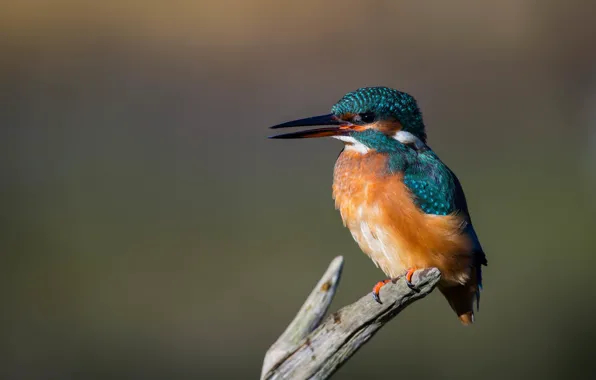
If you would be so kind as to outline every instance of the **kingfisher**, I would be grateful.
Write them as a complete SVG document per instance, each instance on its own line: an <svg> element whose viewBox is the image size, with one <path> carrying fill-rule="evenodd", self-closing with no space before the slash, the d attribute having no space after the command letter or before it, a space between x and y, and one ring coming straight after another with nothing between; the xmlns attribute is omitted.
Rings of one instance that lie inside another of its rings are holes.
<svg viewBox="0 0 596 380"><path fill-rule="evenodd" d="M482 265L487 266L487 259L473 226L462 186L456 176L428 145L422 114L415 98L408 93L385 87L364 87L344 95L331 109L331 113L282 123L270 128L307 127L320 127L296 132L269 136L275 139L292 139L329 137L342 141L344 146L334 166L332 195L344 223L361 249L388 278L373 286L372 297L381 304L379 292L382 287L403 277L410 288L415 289L411 281L414 271L435 266L442 272L438 287L463 325L474 323L474 302L478 311L482 284Z"/></svg>

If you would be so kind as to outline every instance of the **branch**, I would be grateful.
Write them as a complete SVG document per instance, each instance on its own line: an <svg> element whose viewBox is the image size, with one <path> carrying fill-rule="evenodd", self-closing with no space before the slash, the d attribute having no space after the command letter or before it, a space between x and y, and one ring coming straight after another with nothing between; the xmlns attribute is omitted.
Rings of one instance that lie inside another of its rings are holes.
<svg viewBox="0 0 596 380"><path fill-rule="evenodd" d="M262 372L261 379L327 379L381 328L411 303L430 294L441 277L438 269L432 268L416 271L411 279L417 290L410 289L402 278L395 283L389 283L382 288L380 294L383 304L376 303L369 294L350 305L344 307L329 316L321 323L322 318L328 309L335 294L343 266L343 257L338 256L333 261L296 316L284 332L266 353Z"/></svg>

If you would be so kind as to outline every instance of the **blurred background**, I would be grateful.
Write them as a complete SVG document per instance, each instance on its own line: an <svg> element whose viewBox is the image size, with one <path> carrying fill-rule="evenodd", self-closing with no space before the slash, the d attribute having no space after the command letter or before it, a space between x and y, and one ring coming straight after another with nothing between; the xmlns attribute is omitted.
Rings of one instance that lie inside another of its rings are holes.
<svg viewBox="0 0 596 380"><path fill-rule="evenodd" d="M596 238L596 53L593 15L596 5L578 1L327 1L59 1L27 0L2 4L0 14L0 350L2 379L258 378L265 351L286 327L333 257L343 254L347 263L333 310L364 296L383 275L357 247L334 208L331 193L332 169L342 144L331 140L267 141L270 124L325 113L345 93L364 86L386 85L414 94L424 112L430 145L458 175L464 185L476 229L489 258L481 307L475 327L464 329L438 292L413 305L383 329L336 374L337 379L408 377L419 379L555 379L593 375L596 332L594 267Z"/></svg>

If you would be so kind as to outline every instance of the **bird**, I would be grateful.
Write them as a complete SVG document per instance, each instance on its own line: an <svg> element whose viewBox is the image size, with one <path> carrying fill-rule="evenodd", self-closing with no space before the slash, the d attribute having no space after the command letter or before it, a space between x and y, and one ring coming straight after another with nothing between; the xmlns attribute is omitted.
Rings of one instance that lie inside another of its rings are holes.
<svg viewBox="0 0 596 380"><path fill-rule="evenodd" d="M268 137L273 139L334 138L345 144L336 161L333 172L332 196L343 222L360 248L388 278L373 286L372 297L381 304L379 292L384 285L404 277L408 286L413 289L412 276L416 270L434 267L440 269L441 277L437 286L463 325L474 324L474 302L478 312L482 285L482 266L487 266L487 259L473 226L462 185L454 173L427 144L427 134L421 111L415 98L409 94L389 87L363 87L346 94L331 107L331 113L282 123L269 127L275 129L294 127L320 127Z"/></svg>

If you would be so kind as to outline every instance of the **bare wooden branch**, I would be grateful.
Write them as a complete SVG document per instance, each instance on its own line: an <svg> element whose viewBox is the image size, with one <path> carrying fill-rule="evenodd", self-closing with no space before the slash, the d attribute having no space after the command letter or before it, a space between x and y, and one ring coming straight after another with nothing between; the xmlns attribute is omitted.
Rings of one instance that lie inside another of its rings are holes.
<svg viewBox="0 0 596 380"><path fill-rule="evenodd" d="M368 294L352 304L344 307L333 313L320 323L331 302L340 278L344 259L340 256L335 258L294 319L276 342L271 346L265 357L261 379L327 379L382 327L411 303L431 293L441 276L438 269L432 268L416 271L412 278L415 290L409 288L402 278L394 284L390 283L383 287L380 294L383 304L379 304Z"/></svg>
<svg viewBox="0 0 596 380"><path fill-rule="evenodd" d="M284 332L270 348L265 357L261 378L265 378L265 371L275 368L294 352L301 343L317 327L330 306L340 279L344 261L342 256L338 256L332 262L307 299L294 319L288 326Z"/></svg>

